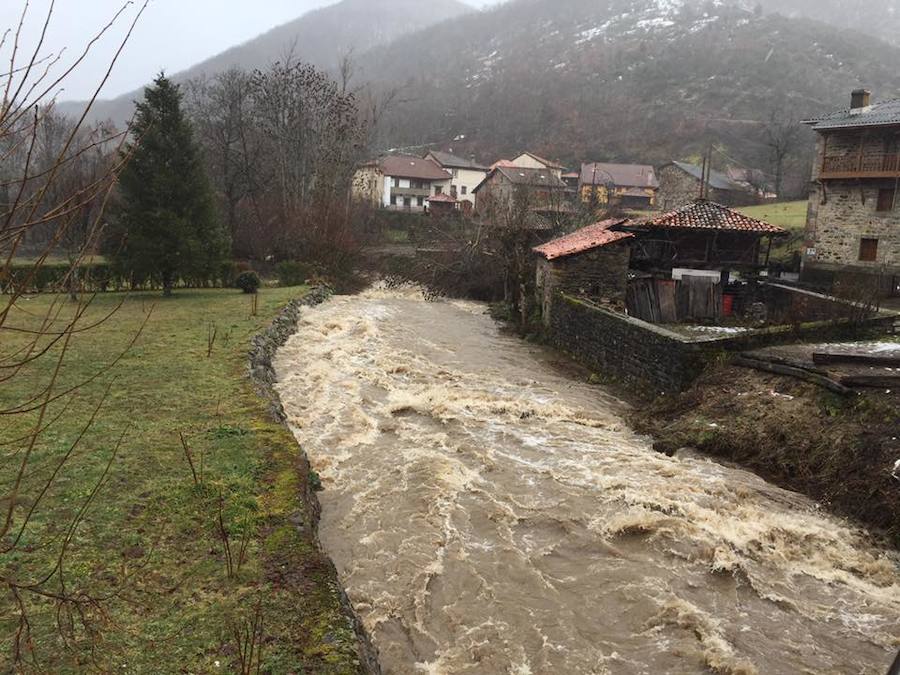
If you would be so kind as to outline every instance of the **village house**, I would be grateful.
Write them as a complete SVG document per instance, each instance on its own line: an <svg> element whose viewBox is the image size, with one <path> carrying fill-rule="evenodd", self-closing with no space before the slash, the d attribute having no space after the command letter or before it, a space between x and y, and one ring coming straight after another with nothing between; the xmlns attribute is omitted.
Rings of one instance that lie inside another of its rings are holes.
<svg viewBox="0 0 900 675"><path fill-rule="evenodd" d="M484 179L488 172L488 168L479 164L475 160L459 157L449 152L431 151L425 157L433 162L452 175L449 194L458 202L460 208L464 210L472 210L475 205L475 197L474 190Z"/></svg>
<svg viewBox="0 0 900 675"><path fill-rule="evenodd" d="M522 219L525 213L533 213L556 221L571 214L573 210L569 202L567 185L560 177L545 169L500 166L490 171L481 183L475 188L476 198L476 209L482 218L492 221L507 220L511 218Z"/></svg>
<svg viewBox="0 0 900 675"><path fill-rule="evenodd" d="M502 159L494 163L489 170L500 168L517 168L541 170L552 175L556 178L561 180L566 169L558 163L548 160L529 152L524 152L512 160L506 159Z"/></svg>
<svg viewBox="0 0 900 675"><path fill-rule="evenodd" d="M714 170L708 170L709 175L705 186L703 181L704 171L703 167L683 162L673 161L657 169L659 185L657 196L657 205L664 211L675 209L690 203L697 198L704 197L714 202L730 206L736 206L752 204L758 200L753 190L732 180L726 175Z"/></svg>
<svg viewBox="0 0 900 675"><path fill-rule="evenodd" d="M659 185L653 166L643 165L604 163L586 163L582 165L579 183L579 196L582 202L586 204L622 206L623 208L649 210L655 207Z"/></svg>
<svg viewBox="0 0 900 675"><path fill-rule="evenodd" d="M857 279L874 281L880 295L900 295L900 206L897 201L900 184L900 99L872 104L870 91L858 90L852 93L850 108L822 116L806 122L818 135L808 212L805 253L803 257L803 279L829 289L836 283L854 283Z"/></svg>
<svg viewBox="0 0 900 675"><path fill-rule="evenodd" d="M452 176L432 160L411 156L393 155L387 156L359 167L354 177L352 189L354 198L371 203L374 207L413 212L424 212L428 209L429 198L450 192Z"/></svg>

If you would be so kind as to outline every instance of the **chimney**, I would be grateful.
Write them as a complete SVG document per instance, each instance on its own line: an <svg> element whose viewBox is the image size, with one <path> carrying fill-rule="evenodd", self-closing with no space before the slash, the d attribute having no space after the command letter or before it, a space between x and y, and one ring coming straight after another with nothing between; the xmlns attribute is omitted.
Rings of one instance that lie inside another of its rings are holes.
<svg viewBox="0 0 900 675"><path fill-rule="evenodd" d="M871 92L866 89L857 89L852 92L851 99L851 114L857 114L870 106L871 96Z"/></svg>

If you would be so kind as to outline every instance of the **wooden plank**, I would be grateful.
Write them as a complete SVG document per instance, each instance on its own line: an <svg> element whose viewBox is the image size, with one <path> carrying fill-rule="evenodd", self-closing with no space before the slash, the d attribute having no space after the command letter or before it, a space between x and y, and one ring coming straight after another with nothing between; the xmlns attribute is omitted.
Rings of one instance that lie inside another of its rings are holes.
<svg viewBox="0 0 900 675"><path fill-rule="evenodd" d="M812 383L843 396L851 396L854 391L843 384L826 377L798 368L762 361L741 356L737 356L731 361L736 365L757 370L791 377Z"/></svg>
<svg viewBox="0 0 900 675"><path fill-rule="evenodd" d="M848 387L865 388L876 388L893 389L900 388L900 374L895 375L875 375L849 376L841 378L841 384Z"/></svg>
<svg viewBox="0 0 900 675"><path fill-rule="evenodd" d="M832 352L817 352L813 354L813 362L818 365L847 364L856 364L886 367L900 367L900 355L891 356L876 354L844 353Z"/></svg>
<svg viewBox="0 0 900 675"><path fill-rule="evenodd" d="M762 361L779 365L787 366L800 369L826 377L829 377L829 371L819 368L799 360L790 358L767 354L751 353L744 353L740 356L753 360Z"/></svg>

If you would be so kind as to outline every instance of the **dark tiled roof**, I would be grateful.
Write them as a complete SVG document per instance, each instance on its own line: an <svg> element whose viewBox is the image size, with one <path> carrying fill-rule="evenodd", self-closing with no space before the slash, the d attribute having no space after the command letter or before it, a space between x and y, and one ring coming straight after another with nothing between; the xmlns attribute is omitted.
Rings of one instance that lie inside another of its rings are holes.
<svg viewBox="0 0 900 675"><path fill-rule="evenodd" d="M746 188L730 179L726 175L711 169L709 176L709 184L712 189L746 192ZM671 164L686 172L698 180L702 180L703 174L703 167L683 162L674 161Z"/></svg>
<svg viewBox="0 0 900 675"><path fill-rule="evenodd" d="M635 187L656 189L659 185L655 170L652 166L645 165L603 163L587 163L582 165L581 176L580 180L582 185L605 185L611 178L614 185L618 187Z"/></svg>
<svg viewBox="0 0 900 675"><path fill-rule="evenodd" d="M510 167L500 166L495 171L503 175L513 184L534 187L543 187L564 189L568 186L563 181L552 173L544 169L534 169L515 167Z"/></svg>
<svg viewBox="0 0 900 675"><path fill-rule="evenodd" d="M895 125L900 125L900 99L893 99L874 104L857 112L847 109L803 121L817 131Z"/></svg>
<svg viewBox="0 0 900 675"><path fill-rule="evenodd" d="M610 227L626 222L621 220L606 220L586 227L537 247L532 250L548 260L554 260L589 251L598 248L626 239L633 238L633 234L625 232L612 231Z"/></svg>
<svg viewBox="0 0 900 675"><path fill-rule="evenodd" d="M382 172L387 176L437 181L449 180L451 176L431 160L410 156L395 155L382 158L379 163Z"/></svg>
<svg viewBox="0 0 900 675"><path fill-rule="evenodd" d="M432 151L428 155L435 160L440 166L459 169L466 169L476 171L487 171L488 168L479 164L473 160L460 157L448 152Z"/></svg>
<svg viewBox="0 0 900 675"><path fill-rule="evenodd" d="M708 200L699 200L658 217L628 225L637 229L686 229L752 232L764 234L781 235L787 234L783 228L752 218L732 209Z"/></svg>

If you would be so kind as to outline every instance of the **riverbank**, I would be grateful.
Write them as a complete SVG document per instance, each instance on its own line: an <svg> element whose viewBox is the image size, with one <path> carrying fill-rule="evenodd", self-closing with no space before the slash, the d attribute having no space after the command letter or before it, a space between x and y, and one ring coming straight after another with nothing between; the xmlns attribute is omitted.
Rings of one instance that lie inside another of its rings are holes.
<svg viewBox="0 0 900 675"><path fill-rule="evenodd" d="M684 394L663 397L636 409L630 420L637 430L656 438L655 449L668 454L689 446L711 456L746 467L778 485L805 494L833 513L853 519L885 537L892 546L900 549L900 481L891 474L900 453L900 392L880 390L864 392L851 398L843 398L809 383L723 364L710 369Z"/></svg>
<svg viewBox="0 0 900 675"><path fill-rule="evenodd" d="M255 317L248 297L233 290L185 290L164 301L157 293L100 294L82 321L98 326L72 337L57 385L62 390L86 381L114 360L147 322L134 345L111 370L81 387L77 397L52 403L45 419L52 420L34 454L36 479L52 468L63 450L74 443L113 379L108 398L31 522L23 555L0 557L4 569L31 576L51 570L57 549L33 544L57 539L58 523L68 523L72 508L100 481L115 440L125 433L120 451L65 557L67 587L104 599L97 609L66 631L66 647L61 649L55 604L25 594L34 658L42 672L73 673L89 669L105 672L257 672L272 672L359 673L364 667L356 633L331 562L321 552L314 532L318 511L313 491L316 481L290 431L271 416L272 402L258 396L247 375L250 340L264 331L257 347L272 340L268 327L286 305L308 293L303 287L261 290ZM0 388L0 405L5 408L27 399L51 374L59 346L50 345L50 358L32 363L19 377ZM39 324L54 297L23 297L16 310L16 325ZM28 432L34 419L7 416L0 441L8 442ZM16 631L16 609L7 596L0 625L9 636ZM29 338L5 332L4 349L14 350ZM0 659L0 671L13 671L8 650ZM291 319L271 324L282 332L292 332ZM182 435L195 463L190 467L181 439ZM76 307L64 304L60 321Z"/></svg>

